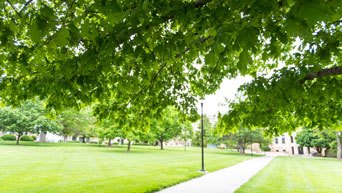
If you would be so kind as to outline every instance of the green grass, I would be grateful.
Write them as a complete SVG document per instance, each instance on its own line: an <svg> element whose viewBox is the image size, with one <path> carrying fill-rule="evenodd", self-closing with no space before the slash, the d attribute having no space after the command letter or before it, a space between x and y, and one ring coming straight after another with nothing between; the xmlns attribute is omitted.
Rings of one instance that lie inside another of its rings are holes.
<svg viewBox="0 0 342 193"><path fill-rule="evenodd" d="M201 166L200 148L191 148L185 152L182 147L176 148L166 147L163 152L156 147L133 146L131 152L126 152L126 146L117 146L112 148L102 147L91 144L79 144L75 143L59 144L42 144L31 142L21 142L22 145L17 146L12 142L0 141L0 192L93 192L149 192L158 190L201 175L198 171ZM241 156L234 152L229 152L225 150L208 150L205 150L205 169L210 172L233 165L244 160L250 159L250 156Z"/></svg>
<svg viewBox="0 0 342 193"><path fill-rule="evenodd" d="M313 193L322 192L326 193L330 192L333 193L342 192L342 161L337 161L336 159L328 158L309 158L287 157L277 157L239 189L235 192L238 193L246 192L265 193L277 193L281 192L302 193Z"/></svg>

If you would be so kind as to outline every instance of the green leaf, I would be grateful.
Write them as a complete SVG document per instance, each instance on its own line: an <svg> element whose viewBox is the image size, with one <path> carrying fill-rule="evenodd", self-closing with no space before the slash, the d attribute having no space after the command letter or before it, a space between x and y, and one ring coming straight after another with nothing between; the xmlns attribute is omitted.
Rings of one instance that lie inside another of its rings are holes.
<svg viewBox="0 0 342 193"><path fill-rule="evenodd" d="M249 55L248 50L244 49L240 54L239 56L239 60L237 64L238 69L239 69L242 74L246 74L247 73L247 69L249 64L252 64L253 60L252 62L252 57Z"/></svg>
<svg viewBox="0 0 342 193"><path fill-rule="evenodd" d="M58 32L57 33L55 40L56 45L60 47L64 47L69 41L70 35L68 30L64 27Z"/></svg>

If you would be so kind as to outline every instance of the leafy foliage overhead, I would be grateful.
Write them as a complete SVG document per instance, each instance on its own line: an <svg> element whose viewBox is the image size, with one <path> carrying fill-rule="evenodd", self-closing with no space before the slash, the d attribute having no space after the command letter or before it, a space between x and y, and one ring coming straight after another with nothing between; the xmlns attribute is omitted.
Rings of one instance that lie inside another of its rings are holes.
<svg viewBox="0 0 342 193"><path fill-rule="evenodd" d="M224 77L232 78L239 74L257 77L258 73L277 67L280 61L296 66L280 72L279 77L264 80L258 77L252 86L247 86L250 92L257 90L253 96L261 96L260 100L268 100L268 93L276 86L274 93L282 93L279 84L286 86L282 90L290 89L289 85L294 84L288 95L299 89L299 101L306 102L310 105L324 96L322 105L326 105L330 95L334 103L340 103L340 96L341 78L328 76L342 74L340 57L341 53L341 20L342 16L341 1L315 0L186 0L164 1L112 1L66 0L44 1L0 0L0 95L2 102L19 105L19 101L38 96L42 99L47 99L48 107L58 109L67 106L78 106L95 102L101 104L94 111L104 118L114 112L122 119L127 117L132 106L141 115L140 120L148 115L161 112L167 105L174 105L186 112L193 114L196 97L215 92ZM303 41L296 54L290 52L297 37ZM278 108L285 108L285 100L272 103ZM269 109L269 104L259 104L251 98L258 108ZM307 91L319 94L307 101ZM311 80L321 78L317 83ZM290 114L294 109L290 111L281 111ZM277 111L272 115L282 114ZM306 83L300 84L300 79ZM298 98L291 98L291 102Z"/></svg>

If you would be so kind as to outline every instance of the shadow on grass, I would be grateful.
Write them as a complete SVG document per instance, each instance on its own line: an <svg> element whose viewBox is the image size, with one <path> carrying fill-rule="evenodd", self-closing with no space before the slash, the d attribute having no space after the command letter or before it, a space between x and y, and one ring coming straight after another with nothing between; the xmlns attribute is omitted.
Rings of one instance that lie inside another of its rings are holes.
<svg viewBox="0 0 342 193"><path fill-rule="evenodd" d="M74 143L62 143L64 142L56 143L52 143L48 142L44 143L36 142L30 142L22 141L17 145L15 141L0 141L0 147L3 146L18 146L18 147L23 146L41 147L100 147L96 144Z"/></svg>

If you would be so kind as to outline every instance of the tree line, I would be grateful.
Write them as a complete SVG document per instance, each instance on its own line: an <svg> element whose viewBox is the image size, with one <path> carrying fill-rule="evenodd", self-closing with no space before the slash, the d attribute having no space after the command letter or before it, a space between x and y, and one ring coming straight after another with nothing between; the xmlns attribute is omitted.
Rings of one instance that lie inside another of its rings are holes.
<svg viewBox="0 0 342 193"><path fill-rule="evenodd" d="M128 152L132 141L142 141L152 143L158 142L163 150L163 143L178 137L185 142L192 137L192 126L190 121L180 115L179 111L172 107L168 107L162 111L162 115L160 119L152 118L149 127L141 128L137 128L128 120L123 124L115 118L98 119L94 117L91 107L79 110L71 109L66 109L58 113L55 117L50 117L52 112L47 112L42 101L36 100L28 100L21 103L20 107L16 108L6 107L0 109L0 130L12 132L16 135L16 144L19 144L21 137L28 133L35 134L51 132L60 135L64 137L64 142L66 142L68 136L79 136L84 144L89 137L98 137L101 141L108 140L108 146L112 146L112 141L117 137L128 140Z"/></svg>

